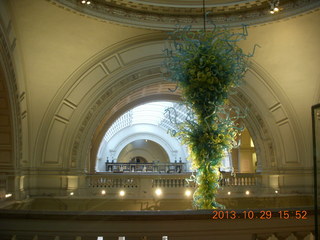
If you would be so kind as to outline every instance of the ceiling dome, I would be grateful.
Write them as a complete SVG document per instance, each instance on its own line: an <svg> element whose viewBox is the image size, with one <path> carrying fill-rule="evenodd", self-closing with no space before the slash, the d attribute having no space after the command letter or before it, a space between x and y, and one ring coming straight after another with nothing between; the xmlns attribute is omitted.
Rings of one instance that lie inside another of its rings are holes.
<svg viewBox="0 0 320 240"><path fill-rule="evenodd" d="M126 25L144 28L169 30L174 29L178 25L184 26L191 25L195 28L203 28L203 0L177 0L173 1L169 0L90 0L91 4L82 4L80 0L50 0L53 2L74 10L97 18L119 23ZM274 15L269 14L270 6L270 0L207 0L205 3L208 14L208 22L217 25L239 26L242 24L258 24L300 14L320 7L320 0L280 0L280 12Z"/></svg>

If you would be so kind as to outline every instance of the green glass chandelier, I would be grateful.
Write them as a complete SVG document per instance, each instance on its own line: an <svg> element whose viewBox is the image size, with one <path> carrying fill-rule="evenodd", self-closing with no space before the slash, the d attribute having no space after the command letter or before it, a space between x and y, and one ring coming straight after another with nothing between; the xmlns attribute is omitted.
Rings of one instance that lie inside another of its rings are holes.
<svg viewBox="0 0 320 240"><path fill-rule="evenodd" d="M227 152L237 145L237 139L243 129L239 120L245 117L245 113L241 112L239 108L230 106L228 100L230 94L242 81L248 67L248 58L254 54L246 54L237 46L238 42L245 39L247 35L247 27L243 26L242 31L237 33L231 32L227 27L217 27L213 23L209 29L206 25L205 3L203 0L204 27L200 30L192 30L191 26L179 28L170 34L171 46L165 49L166 59L164 63L167 73L167 80L177 83L177 87L181 90L183 103L188 110L188 117L182 122L178 122L176 110L172 108L167 109L167 116L175 125L175 130L170 130L172 135L181 139L182 143L188 145L189 156L196 173L194 180L198 186L192 199L196 209L208 209L223 208L223 206L216 202L216 196L219 186L220 173L219 168L222 160Z"/></svg>

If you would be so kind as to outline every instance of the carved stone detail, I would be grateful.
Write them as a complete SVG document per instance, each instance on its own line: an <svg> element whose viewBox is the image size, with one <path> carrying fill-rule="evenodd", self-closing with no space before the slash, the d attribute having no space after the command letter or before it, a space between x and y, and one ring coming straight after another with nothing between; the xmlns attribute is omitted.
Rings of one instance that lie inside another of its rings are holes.
<svg viewBox="0 0 320 240"><path fill-rule="evenodd" d="M117 1L95 0L91 5L83 5L79 0L48 0L54 3L66 8L108 21L120 23L125 25L143 27L141 28L163 29L167 30L176 28L177 25L191 25L195 28L203 28L202 6L200 3L190 8L186 7L182 4L178 5L169 4L153 5L141 3L136 3L126 0ZM209 15L207 21L219 25L239 26L243 24L259 24L269 22L275 20L275 16L269 13L270 8L268 0L254 0L243 3L236 2L233 4L211 4L207 4L206 12L214 13ZM297 15L315 9L320 6L319 0L287 0L281 2L281 6L284 10L277 14L276 18L277 20Z"/></svg>
<svg viewBox="0 0 320 240"><path fill-rule="evenodd" d="M12 152L15 152L14 159L15 157L13 166L20 166L20 161L23 157L22 148L22 134L21 117L22 119L19 101L20 97L18 92L17 81L13 64L12 60L11 53L15 48L11 46L15 44L15 38L11 44L10 44L8 40L6 39L6 35L2 26L2 22L0 22L0 49L1 57L5 65L5 69L8 75L9 81L6 82L8 87L9 95L10 100L13 114L12 117L12 124L13 128L14 140L13 147L16 149ZM12 30L11 23L7 26L7 33Z"/></svg>
<svg viewBox="0 0 320 240"><path fill-rule="evenodd" d="M77 134L73 143L72 149L71 162L76 163L80 153L79 148L83 139L84 141L84 133L87 127L91 125L91 121L96 118L97 111L103 103L107 101L110 98L115 97L114 95L117 93L118 89L124 88L129 85L133 85L143 80L144 77L152 75L157 75L161 76L160 67L155 67L153 68L145 69L127 76L127 77L121 79L121 80L117 81L111 86L109 88L106 92L101 95L87 112L77 132Z"/></svg>

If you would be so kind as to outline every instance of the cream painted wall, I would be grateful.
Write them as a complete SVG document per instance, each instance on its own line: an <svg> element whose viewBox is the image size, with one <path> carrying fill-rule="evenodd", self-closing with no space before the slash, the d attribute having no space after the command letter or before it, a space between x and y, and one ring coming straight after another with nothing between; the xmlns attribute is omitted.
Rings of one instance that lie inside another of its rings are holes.
<svg viewBox="0 0 320 240"><path fill-rule="evenodd" d="M98 20L67 11L44 0L14 0L10 2L17 39L17 43L21 49L22 57L22 63L24 69L27 93L27 97L29 101L28 107L30 120L30 149L33 149L40 123L50 103L59 89L76 69L80 67L86 60L107 47L112 45L122 40L141 34L147 33L152 31L125 27L110 23L102 22Z"/></svg>
<svg viewBox="0 0 320 240"><path fill-rule="evenodd" d="M258 48L253 59L263 68L267 71L273 81L271 85L275 86L282 105L287 109L289 116L294 124L297 136L299 140L299 146L304 154L305 161L311 163L312 156L311 153L311 106L316 103L314 99L319 99L320 77L320 70L319 66L320 58L320 30L319 26L320 20L320 10L305 15L260 26L250 27L247 41L242 41L241 46L247 52L251 51L253 44L259 44L262 48Z"/></svg>

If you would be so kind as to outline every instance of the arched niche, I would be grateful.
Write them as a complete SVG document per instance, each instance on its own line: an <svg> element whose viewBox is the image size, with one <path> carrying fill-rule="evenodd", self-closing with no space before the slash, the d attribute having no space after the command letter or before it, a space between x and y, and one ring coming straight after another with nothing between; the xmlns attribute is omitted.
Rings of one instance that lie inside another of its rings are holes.
<svg viewBox="0 0 320 240"><path fill-rule="evenodd" d="M47 135L39 135L37 143L38 157L43 161L37 161L41 167L57 167L71 171L94 172L98 147L105 132L115 119L129 109L142 103L155 100L180 100L180 91L172 92L168 88L174 89L175 85L164 80L161 67L163 60L163 53L165 34L153 34L133 38L106 49L91 59L77 70L70 78L54 99L44 119L42 127L41 134L47 133ZM252 61L245 79L245 84L239 88L235 94L231 96L231 103L243 110L249 107L248 116L244 121L256 145L259 165L258 170L266 172L284 167L300 168L302 159L296 143L300 133L295 121L294 114L284 94L280 91L272 78L256 62Z"/></svg>
<svg viewBox="0 0 320 240"><path fill-rule="evenodd" d="M167 152L161 145L156 142L146 139L139 139L131 142L127 144L123 147L119 153L116 158L118 163L119 162L131 162L136 158L141 158L145 160L145 162L160 162L167 163L171 160L169 160L169 156ZM137 163L137 161L134 162Z"/></svg>

